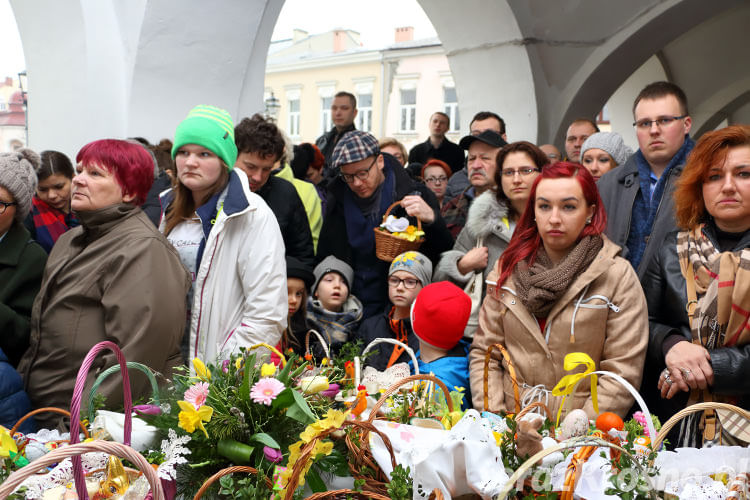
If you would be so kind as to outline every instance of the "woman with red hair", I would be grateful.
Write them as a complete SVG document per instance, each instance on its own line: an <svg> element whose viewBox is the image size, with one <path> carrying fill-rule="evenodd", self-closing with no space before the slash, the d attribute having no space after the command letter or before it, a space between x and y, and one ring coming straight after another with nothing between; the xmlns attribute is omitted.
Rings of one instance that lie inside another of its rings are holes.
<svg viewBox="0 0 750 500"><path fill-rule="evenodd" d="M426 185L435 195L438 201L440 208L445 200L446 189L448 181L453 172L446 163L438 159L429 159L424 165L421 170L421 177Z"/></svg>
<svg viewBox="0 0 750 500"><path fill-rule="evenodd" d="M72 180L71 208L82 225L60 235L49 256L41 287L32 308L30 345L18 366L34 408L46 406L65 407L70 403L77 372L90 348L99 342L109 340L118 344L128 361L140 362L170 378L172 369L181 363L179 344L186 318L185 297L190 279L176 252L140 208L153 182L154 160L142 145L120 140L105 139L86 144L77 155L77 173ZM113 377L103 383L98 392L106 397L107 406L114 409L122 406L122 390L118 381ZM133 399L148 398L150 385L144 376L130 374ZM114 354L98 358L87 382L91 385L97 373L116 363ZM48 413L36 417L42 427L54 428L61 419Z"/></svg>
<svg viewBox="0 0 750 500"><path fill-rule="evenodd" d="M618 255L621 249L602 234L606 224L606 215L593 178L585 168L573 163L558 163L545 167L533 183L527 207L506 250L487 279L488 287L470 353L471 388L475 408L483 405L483 363L487 347L500 342L507 350L514 364L523 402L522 406L539 399L545 402L553 413L557 413L560 398L549 398L549 392L566 373L563 362L566 354L578 352L586 353L595 363L598 370L607 370L622 376L637 388L640 384L648 336L645 299L632 266ZM514 411L514 393L510 378L501 362L491 362L489 377L489 409L493 411ZM633 402L629 392L611 378L603 378L599 380L598 403L601 411L612 411L624 417ZM572 408L583 408L591 418L597 417L592 405L590 380L583 380L572 395Z"/></svg>
<svg viewBox="0 0 750 500"><path fill-rule="evenodd" d="M674 193L676 221L681 230L670 234L649 266L642 280L648 304L650 327L647 370L644 376L644 390L649 408L664 420L689 404L706 401L729 402L750 410L750 328L748 321L750 306L750 125L735 125L703 135L696 144L684 168ZM669 439L679 446L701 446L704 442L722 439L723 443L748 440L747 423L741 422L746 434L733 432L722 415L712 412L692 414L683 420L678 434Z"/></svg>

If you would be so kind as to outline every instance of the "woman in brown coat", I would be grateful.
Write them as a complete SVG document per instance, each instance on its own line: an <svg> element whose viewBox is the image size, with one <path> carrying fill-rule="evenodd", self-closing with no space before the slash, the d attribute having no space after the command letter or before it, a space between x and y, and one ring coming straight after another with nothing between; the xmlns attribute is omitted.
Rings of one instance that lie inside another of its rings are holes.
<svg viewBox="0 0 750 500"><path fill-rule="evenodd" d="M532 187L529 202L512 239L494 271L488 277L487 293L480 313L479 326L470 351L470 373L474 407L481 408L483 404L483 365L486 348L499 342L507 349L515 366L522 400L526 404L539 399L546 402L553 413L557 412L561 398L548 394L566 373L562 365L566 354L582 351L592 358L598 370L607 370L622 376L636 388L640 385L648 338L648 324L645 299L634 270L627 261L618 256L620 248L602 235L606 222L606 215L594 181L586 169L572 163L557 163L544 169ZM514 392L506 368L495 351L496 360L490 362L489 383L489 410L494 411L514 411ZM633 403L630 393L612 378L600 377L598 385L599 410L625 415ZM591 418L596 418L590 394L590 380L586 379L580 383L572 398L570 409L583 408Z"/></svg>
<svg viewBox="0 0 750 500"><path fill-rule="evenodd" d="M142 146L119 140L99 140L84 146L77 156L77 174L73 180L72 208L82 225L67 232L58 239L48 259L41 288L32 308L31 342L18 367L34 408L45 406L69 407L77 372L90 348L100 341L109 340L119 345L127 360L140 362L167 376L181 361L179 346L186 317L184 297L189 285L189 277L176 252L140 209L153 180L153 160ZM106 398L107 406L116 409L122 405L121 377L111 377L98 389ZM132 398L148 398L150 387L142 374L131 371ZM87 380L88 389L98 373L116 363L113 353L97 357ZM42 414L37 417L41 427L56 427L59 417Z"/></svg>

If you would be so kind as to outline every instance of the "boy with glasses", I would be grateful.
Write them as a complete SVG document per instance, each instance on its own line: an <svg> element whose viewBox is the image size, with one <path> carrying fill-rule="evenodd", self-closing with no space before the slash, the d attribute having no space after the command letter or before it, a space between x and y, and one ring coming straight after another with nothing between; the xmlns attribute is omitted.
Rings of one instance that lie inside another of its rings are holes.
<svg viewBox="0 0 750 500"><path fill-rule="evenodd" d="M640 150L628 158L625 164L603 175L598 182L598 188L607 212L608 225L605 234L617 244L623 247L623 257L628 259L642 279L653 255L663 242L667 234L676 228L672 193L694 143L689 134L692 122L688 112L687 99L682 89L670 82L655 82L646 86L635 100L633 108L634 122Z"/></svg>
<svg viewBox="0 0 750 500"><path fill-rule="evenodd" d="M393 338L407 345L416 351L419 347L419 342L413 331L410 318L411 306L424 286L430 284L432 273L432 263L424 254L414 251L409 251L401 254L392 261L388 273L388 295L391 305L390 309L380 315L365 320L360 327L357 337L363 340L365 346L377 338ZM385 370L396 363L407 362L411 359L402 347L388 344L383 344L372 349L380 349L375 354L367 358L366 365L381 371Z"/></svg>

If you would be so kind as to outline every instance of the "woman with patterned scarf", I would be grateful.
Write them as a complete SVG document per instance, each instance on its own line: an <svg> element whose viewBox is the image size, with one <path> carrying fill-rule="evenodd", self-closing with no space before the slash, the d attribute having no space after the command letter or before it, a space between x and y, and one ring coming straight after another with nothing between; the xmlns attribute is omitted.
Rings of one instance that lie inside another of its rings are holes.
<svg viewBox="0 0 750 500"><path fill-rule="evenodd" d="M648 303L650 321L649 370L643 377L650 409L664 419L690 404L706 401L727 402L750 409L750 234L750 126L738 125L705 134L697 143L682 173L674 194L676 218L680 230L670 235L644 276L643 284ZM728 414L706 411L684 419L679 430L671 439L672 443L682 446L699 446L705 442L748 441L747 421L737 421Z"/></svg>
<svg viewBox="0 0 750 500"><path fill-rule="evenodd" d="M57 151L49 150L40 153L41 163L36 172L38 183L35 194L32 200L32 210L23 222L33 238L49 253L59 237L71 228L78 226L79 222L71 210L71 187L74 174L74 168L69 158L64 154Z"/></svg>
<svg viewBox="0 0 750 500"><path fill-rule="evenodd" d="M497 342L506 348L514 364L523 407L537 400L545 402L553 414L557 413L561 398L550 397L550 392L565 374L564 361L566 354L580 352L587 354L594 362L597 370L605 370L618 374L637 388L640 384L648 337L645 299L633 267L619 255L621 249L602 234L606 224L606 215L593 178L581 165L561 162L545 167L532 185L529 201L506 250L487 279L486 297L480 311L479 324L469 353L471 389L475 409L482 407L484 397L483 368L486 349ZM515 406L513 385L498 352L494 350L495 360L489 364L489 410L513 412ZM610 411L624 417L634 402L630 392L608 376L598 381L598 405L600 411ZM570 409L581 408L592 418L596 418L589 379L583 379L571 397Z"/></svg>

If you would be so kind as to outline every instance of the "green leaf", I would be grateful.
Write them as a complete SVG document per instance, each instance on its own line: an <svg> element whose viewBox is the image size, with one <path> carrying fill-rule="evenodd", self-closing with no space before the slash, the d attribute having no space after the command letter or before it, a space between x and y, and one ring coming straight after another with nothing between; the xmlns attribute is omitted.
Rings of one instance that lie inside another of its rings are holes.
<svg viewBox="0 0 750 500"><path fill-rule="evenodd" d="M292 394L293 390L291 388L287 388L282 390L273 401L271 405L272 409L277 410L290 407L294 402L294 398Z"/></svg>
<svg viewBox="0 0 750 500"><path fill-rule="evenodd" d="M250 397L250 389L251 371L250 367L254 366L255 358L255 354L253 354L245 359L244 374L242 383L239 388L239 395L241 400L248 401Z"/></svg>
<svg viewBox="0 0 750 500"><path fill-rule="evenodd" d="M309 471L305 479L311 490L315 493L323 492L327 491L327 488L320 476L316 466L313 466Z"/></svg>
<svg viewBox="0 0 750 500"><path fill-rule="evenodd" d="M275 449L282 449L275 439L268 434L260 432L262 433L257 433L251 436L250 440L257 442Z"/></svg>
<svg viewBox="0 0 750 500"><path fill-rule="evenodd" d="M294 402L288 409L286 415L290 418L294 419L304 424L313 423L316 419L315 415L312 412L303 396L297 391L291 390Z"/></svg>
<svg viewBox="0 0 750 500"><path fill-rule="evenodd" d="M276 378L280 381L286 385L290 379L290 372L292 364L288 359L285 365L278 374Z"/></svg>

